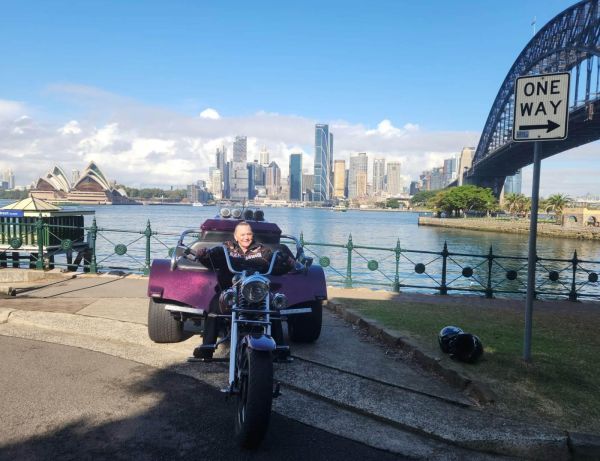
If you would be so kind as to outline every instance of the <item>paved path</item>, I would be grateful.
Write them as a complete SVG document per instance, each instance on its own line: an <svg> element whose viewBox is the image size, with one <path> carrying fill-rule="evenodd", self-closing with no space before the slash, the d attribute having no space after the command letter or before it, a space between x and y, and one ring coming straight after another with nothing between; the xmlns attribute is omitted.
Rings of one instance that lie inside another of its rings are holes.
<svg viewBox="0 0 600 461"><path fill-rule="evenodd" d="M0 375L2 427L0 434L0 460L162 460L195 459L218 460L246 459L259 460L305 460L309 459L346 460L398 460L406 458L366 446L299 423L276 413L272 415L271 428L262 446L256 451L241 451L232 441L234 405L212 387L168 370L162 370L96 352L55 344L0 336Z"/></svg>
<svg viewBox="0 0 600 461"><path fill-rule="evenodd" d="M565 434L513 423L483 411L464 392L415 364L411 357L374 341L326 310L322 338L314 345L293 345L293 353L298 359L291 364L277 365L276 375L282 382L285 395L275 401L274 410L306 424L371 445L418 459L498 459L498 457L463 449L487 450L540 459L568 459ZM156 345L148 340L145 326L147 313L146 279L85 276L46 284L39 282L20 287L17 296L0 299L0 334L77 346L132 360L195 378L216 388L221 387L226 379L226 371L222 364L187 364L185 360L199 337L180 344ZM390 293L356 290L339 292L331 288L330 296L390 297ZM448 424L449 419L461 424Z"/></svg>

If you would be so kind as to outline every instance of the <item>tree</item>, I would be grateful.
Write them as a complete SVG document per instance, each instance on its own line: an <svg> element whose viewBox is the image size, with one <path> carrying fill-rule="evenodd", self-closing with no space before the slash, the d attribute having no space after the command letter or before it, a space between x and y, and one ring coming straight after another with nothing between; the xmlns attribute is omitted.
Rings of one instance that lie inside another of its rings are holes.
<svg viewBox="0 0 600 461"><path fill-rule="evenodd" d="M436 196L439 191L420 191L413 195L410 201L411 203L411 207L427 206L430 199Z"/></svg>
<svg viewBox="0 0 600 461"><path fill-rule="evenodd" d="M564 194L553 194L546 199L545 203L547 211L553 211L556 215L556 221L559 222L562 215L563 210L566 206L572 202L571 198Z"/></svg>
<svg viewBox="0 0 600 461"><path fill-rule="evenodd" d="M465 185L440 191L429 203L438 211L443 211L449 216L453 215L458 216L461 212L473 211L484 212L488 213L497 209L498 207L497 201L490 188L483 188L472 185Z"/></svg>

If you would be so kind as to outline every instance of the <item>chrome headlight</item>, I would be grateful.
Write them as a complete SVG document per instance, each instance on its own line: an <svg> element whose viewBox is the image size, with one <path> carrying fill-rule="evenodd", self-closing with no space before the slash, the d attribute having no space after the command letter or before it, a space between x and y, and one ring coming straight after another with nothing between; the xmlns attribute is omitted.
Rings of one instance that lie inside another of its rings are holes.
<svg viewBox="0 0 600 461"><path fill-rule="evenodd" d="M231 215L231 210L228 208L223 208L220 210L220 214L222 218L229 218Z"/></svg>
<svg viewBox="0 0 600 461"><path fill-rule="evenodd" d="M285 295L280 293L276 293L271 300L272 307L277 310L285 309L287 306L287 299Z"/></svg>
<svg viewBox="0 0 600 461"><path fill-rule="evenodd" d="M231 214L234 219L240 219L242 215L242 210L238 208L236 208L231 211Z"/></svg>
<svg viewBox="0 0 600 461"><path fill-rule="evenodd" d="M242 285L242 295L248 302L253 303L257 303L263 301L269 293L269 286L268 279L261 277L251 276L245 280L245 281Z"/></svg>

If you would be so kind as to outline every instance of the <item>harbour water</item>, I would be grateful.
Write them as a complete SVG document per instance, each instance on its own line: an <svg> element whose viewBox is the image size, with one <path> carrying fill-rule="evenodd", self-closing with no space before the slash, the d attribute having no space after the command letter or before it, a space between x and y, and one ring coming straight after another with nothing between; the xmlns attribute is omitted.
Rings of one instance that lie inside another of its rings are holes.
<svg viewBox="0 0 600 461"><path fill-rule="evenodd" d="M366 281L390 286L394 280L395 256L393 250L399 241L403 252L399 267L400 283L439 286L441 267L440 255L404 253L405 249L439 253L446 242L451 255L448 261L448 281L456 280L479 289L485 288L488 266L485 257L492 247L494 255L527 258L528 235L485 232L424 226L418 227L418 213L350 210L342 212L318 208L263 208L266 219L277 223L285 234L299 236L301 232L306 242L345 245L350 235L354 246L379 247L389 249L385 251L357 248L352 254L352 277L355 282ZM142 234L149 220L153 232L159 233L152 237L151 258L166 258L182 230L197 229L204 220L217 214L218 209L213 206L198 207L177 205L156 205L152 206L107 206L85 207L94 210L98 228L97 249L99 267L143 267L145 255L145 238ZM579 260L600 261L600 242L596 241L538 237L538 255L543 258L571 259L576 250ZM497 289L522 290L526 261L500 259L495 260L493 267L494 276L500 280ZM348 249L310 245L307 253L317 259L324 255L332 261L326 272L329 280L346 283ZM548 262L537 279L544 281L551 270L560 271L562 288L568 290L570 266L568 262ZM473 267L476 276L467 280L460 275L464 267ZM586 289L597 289L596 283L587 285L585 267L578 280L586 285ZM519 271L519 279L507 282L506 275L507 270ZM426 274L419 276L414 270L417 263L422 263L427 267ZM115 255L115 247L120 244L128 247L125 255ZM600 272L600 264L586 264L590 271ZM370 261L378 261L378 270L368 267ZM86 225L91 225L93 216L86 216ZM477 258L461 256L456 253L481 256ZM433 273L436 280L426 276Z"/></svg>

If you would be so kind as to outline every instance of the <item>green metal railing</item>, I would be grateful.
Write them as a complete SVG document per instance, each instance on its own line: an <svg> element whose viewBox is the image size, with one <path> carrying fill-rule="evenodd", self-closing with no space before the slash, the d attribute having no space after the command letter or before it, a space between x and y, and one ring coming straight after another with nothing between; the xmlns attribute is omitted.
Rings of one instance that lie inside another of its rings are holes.
<svg viewBox="0 0 600 461"><path fill-rule="evenodd" d="M494 254L492 246L486 254L454 253L445 242L441 251L417 250L402 248L399 239L394 247L385 247L355 244L350 234L346 243L307 242L301 234L300 241L307 254L314 257L325 270L328 283L345 287L368 286L387 288L395 292L406 291L429 291L445 295L452 291L478 293L490 297L497 295L522 297L526 292L527 257ZM169 258L180 234L155 232L148 221L145 228L137 231L98 227L94 217L91 226L84 227L49 224L40 219L32 219L26 222L4 222L0 224L0 266L20 267L22 259L28 260L28 266L37 269L55 267L92 272L118 270L149 275L152 258ZM600 298L598 276L600 261L579 260L576 251L571 259L562 259L538 257L536 263L536 296L566 298L575 301L580 298ZM65 256L65 262L58 261L61 255Z"/></svg>
<svg viewBox="0 0 600 461"><path fill-rule="evenodd" d="M451 291L480 293L490 298L496 295L525 295L528 264L527 257L499 255L494 253L492 246L486 254L451 252L446 241L441 251L414 250L402 248L399 239L394 247L385 247L357 245L350 235L346 244L334 244L305 241L301 234L301 242L307 254L316 258L327 274L328 283L335 283L348 288L362 285L386 287L393 291L432 291L444 295ZM536 263L536 296L547 297L564 297L574 301L580 298L591 298L600 299L600 287L598 280L600 261L580 260L575 251L571 259L563 259L538 257Z"/></svg>

